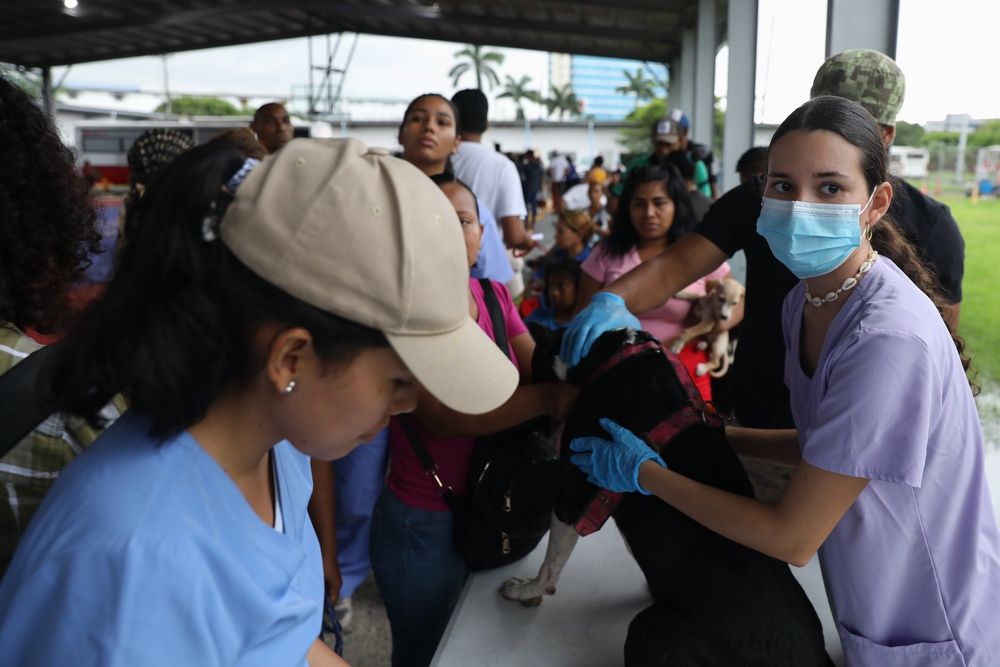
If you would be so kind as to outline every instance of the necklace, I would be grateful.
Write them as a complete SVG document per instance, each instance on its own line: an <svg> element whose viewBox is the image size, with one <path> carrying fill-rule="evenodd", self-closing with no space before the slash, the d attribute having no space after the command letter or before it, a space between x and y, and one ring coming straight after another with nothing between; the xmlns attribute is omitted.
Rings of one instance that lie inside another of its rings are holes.
<svg viewBox="0 0 1000 667"><path fill-rule="evenodd" d="M842 292L854 289L864 274L868 272L875 262L878 256L878 252L873 250L866 261L862 263L861 267L856 275L845 280L842 286L834 292L829 292L822 298L813 296L807 286L805 294L807 302L813 306L820 307L826 303L836 301Z"/></svg>

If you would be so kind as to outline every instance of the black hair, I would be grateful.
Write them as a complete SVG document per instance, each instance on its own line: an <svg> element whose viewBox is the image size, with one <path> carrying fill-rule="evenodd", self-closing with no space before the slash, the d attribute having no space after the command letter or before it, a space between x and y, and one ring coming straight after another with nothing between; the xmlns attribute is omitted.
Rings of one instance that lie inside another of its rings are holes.
<svg viewBox="0 0 1000 667"><path fill-rule="evenodd" d="M766 174L767 168L767 156L768 148L761 146L756 146L749 149L742 154L738 160L736 166L736 172L741 173L748 172L752 174Z"/></svg>
<svg viewBox="0 0 1000 667"><path fill-rule="evenodd" d="M572 258L563 258L546 261L543 268L543 277L545 294L547 294L549 287L550 280L552 276L561 274L569 276L578 289L582 272L581 263Z"/></svg>
<svg viewBox="0 0 1000 667"><path fill-rule="evenodd" d="M399 129L402 130L405 124L407 117L413 109L414 105L421 99L427 97L436 97L446 102L450 107L455 118L456 126L456 134L458 133L460 125L460 116L459 109L453 101L438 93L425 93L417 96L411 101L404 112L402 120Z"/></svg>
<svg viewBox="0 0 1000 667"><path fill-rule="evenodd" d="M259 327L266 322L306 328L312 335L316 354L329 365L349 362L366 349L385 347L389 344L382 332L336 316L293 297L254 274L219 240L205 240L203 222L222 217L232 197L220 187L244 164L244 154L226 143L211 143L191 149L166 166L126 218L130 242L123 247L116 272L105 291L74 326L54 360L50 392L60 410L84 416L93 424L100 425L100 409L119 391L127 395L131 409L150 418L152 436L166 438L200 421L217 395L244 389L263 368L265 361L254 342Z"/></svg>
<svg viewBox="0 0 1000 667"><path fill-rule="evenodd" d="M489 103L484 93L478 89L464 89L455 93L451 99L452 103L458 108L460 119L458 123L458 132L480 134L486 131L488 124Z"/></svg>
<svg viewBox="0 0 1000 667"><path fill-rule="evenodd" d="M0 74L0 232L0 319L23 329L31 327L44 334L62 329L73 315L68 296L72 287L82 279L91 263L91 256L103 252L88 180L77 169L73 152L63 142L53 122L25 91Z"/></svg>
<svg viewBox="0 0 1000 667"><path fill-rule="evenodd" d="M404 112L402 120L399 127L401 133L406 123L407 118L417 102L421 99L427 97L435 97L442 100L448 104L455 118L456 134L457 137L459 130L459 123L460 115L458 109L454 103L443 95L436 93L424 93L414 98L409 104ZM444 173L453 173L454 169L450 154L446 159L444 167ZM402 152L399 156L402 157Z"/></svg>
<svg viewBox="0 0 1000 667"><path fill-rule="evenodd" d="M889 172L889 158L883 143L881 127L869 111L856 102L835 96L819 96L807 102L791 113L781 124L771 139L769 150L786 134L798 130L808 132L822 130L836 133L861 151L861 168L870 194L881 183L890 182L894 192L903 192L902 182ZM943 295L943 291L935 273L920 257L916 249L908 240L895 221L887 213L881 222L872 227L872 247L899 267L935 304L947 325L949 321L945 311L948 305ZM964 369L970 373L970 359L964 354L965 341L952 330L952 335ZM978 393L978 386L970 380L974 393Z"/></svg>
<svg viewBox="0 0 1000 667"><path fill-rule="evenodd" d="M676 168L685 182L693 182L695 178L695 172L696 170L694 162L688 152L679 150L669 153L660 164L671 164Z"/></svg>
<svg viewBox="0 0 1000 667"><path fill-rule="evenodd" d="M601 156L596 156L592 163L593 168L594 167L603 167L604 161L603 157Z"/></svg>
<svg viewBox="0 0 1000 667"><path fill-rule="evenodd" d="M478 199L470 186L466 183L456 177L453 171L446 171L439 174L431 175L430 178L439 187L443 185L453 183L458 185L467 190L472 197L476 207L478 217L478 210L479 204Z"/></svg>
<svg viewBox="0 0 1000 667"><path fill-rule="evenodd" d="M616 257L623 256L637 245L639 238L631 220L630 203L638 186L647 183L657 182L662 184L667 195L674 203L674 218L667 236L668 243L674 243L684 234L692 229L696 223L686 185L676 168L670 164L646 165L628 170L616 210L610 234L602 243L607 244L609 254Z"/></svg>

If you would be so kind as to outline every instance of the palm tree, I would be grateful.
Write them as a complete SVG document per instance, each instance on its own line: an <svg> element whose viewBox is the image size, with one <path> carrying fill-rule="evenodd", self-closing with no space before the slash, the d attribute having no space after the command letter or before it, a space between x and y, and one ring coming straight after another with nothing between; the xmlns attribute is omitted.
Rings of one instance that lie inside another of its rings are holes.
<svg viewBox="0 0 1000 667"><path fill-rule="evenodd" d="M651 99L655 96L655 81L646 78L643 70L640 66L636 71L634 75L627 70L622 71L628 83L615 89L617 92L624 95L635 94L635 104L634 108L638 108L642 100Z"/></svg>
<svg viewBox="0 0 1000 667"><path fill-rule="evenodd" d="M536 91L527 88L532 78L526 75L521 76L520 80L516 81L509 75L505 75L504 91L496 97L499 98L510 98L515 103L517 110L516 120L522 120L525 118L522 100L527 100L531 102L539 103L542 100L540 94Z"/></svg>
<svg viewBox="0 0 1000 667"><path fill-rule="evenodd" d="M477 88L482 90L484 76L490 89L499 84L499 78L492 64L499 66L503 64L505 58L504 54L493 51L485 51L482 46L470 44L453 55L457 58L467 58L467 62L459 62L449 72L448 76L452 78L452 85L457 88L459 79L467 72L475 71Z"/></svg>
<svg viewBox="0 0 1000 667"><path fill-rule="evenodd" d="M549 114L558 111L558 116L561 121L565 113L569 113L572 117L579 114L579 102L575 94L572 89L571 84L567 84L560 89L555 84L550 84L552 96L543 101L547 109Z"/></svg>

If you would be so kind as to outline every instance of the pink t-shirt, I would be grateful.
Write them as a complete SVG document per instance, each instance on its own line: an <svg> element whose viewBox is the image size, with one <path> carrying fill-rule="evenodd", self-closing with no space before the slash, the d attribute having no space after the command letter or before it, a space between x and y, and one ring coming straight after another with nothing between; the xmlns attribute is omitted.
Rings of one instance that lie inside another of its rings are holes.
<svg viewBox="0 0 1000 667"><path fill-rule="evenodd" d="M403 502L419 509L438 511L450 511L439 495L438 488L432 477L426 474L397 418L393 416L389 425L390 465L387 481L388 488ZM438 475L444 483L451 486L456 496L461 497L466 493L468 470L475 441L474 437L452 437L442 438L428 435L416 420L410 419L439 470ZM526 326L515 308L511 295L504 285L490 280L504 314L508 342L516 337L528 333ZM474 278L469 284L479 312L477 323L491 339L495 340L494 331L481 286ZM517 366L517 360L513 347L509 343L509 352L512 362Z"/></svg>
<svg viewBox="0 0 1000 667"><path fill-rule="evenodd" d="M684 328L683 324L692 307L692 302L682 299L671 298L663 305L638 317L644 330L664 342L676 337ZM601 283L602 287L608 285L618 278L643 263L635 247L621 257L615 257L608 254L606 244L600 243L582 265L583 271ZM706 293L706 281L711 280L721 280L731 272L728 263L724 262L717 269L687 286L684 290L702 294Z"/></svg>

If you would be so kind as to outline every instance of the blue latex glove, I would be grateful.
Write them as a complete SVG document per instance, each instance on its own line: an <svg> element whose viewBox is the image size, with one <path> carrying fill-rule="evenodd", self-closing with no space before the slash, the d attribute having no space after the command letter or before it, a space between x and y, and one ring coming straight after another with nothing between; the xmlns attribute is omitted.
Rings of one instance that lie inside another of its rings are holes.
<svg viewBox="0 0 1000 667"><path fill-rule="evenodd" d="M609 419L601 419L599 423L612 437L611 441L596 437L581 437L570 441L570 448L578 454L571 455L571 461L587 474L589 482L602 488L618 492L632 492L637 491L646 495L652 495L647 491L641 488L638 481L638 471L641 464L647 460L653 460L663 467L667 467L660 456L630 431Z"/></svg>
<svg viewBox="0 0 1000 667"><path fill-rule="evenodd" d="M605 292L599 292L592 297L590 304L571 320L565 331L561 345L560 358L570 367L577 365L589 352L594 341L607 331L624 328L642 329L639 320L627 310L624 300L616 294Z"/></svg>

